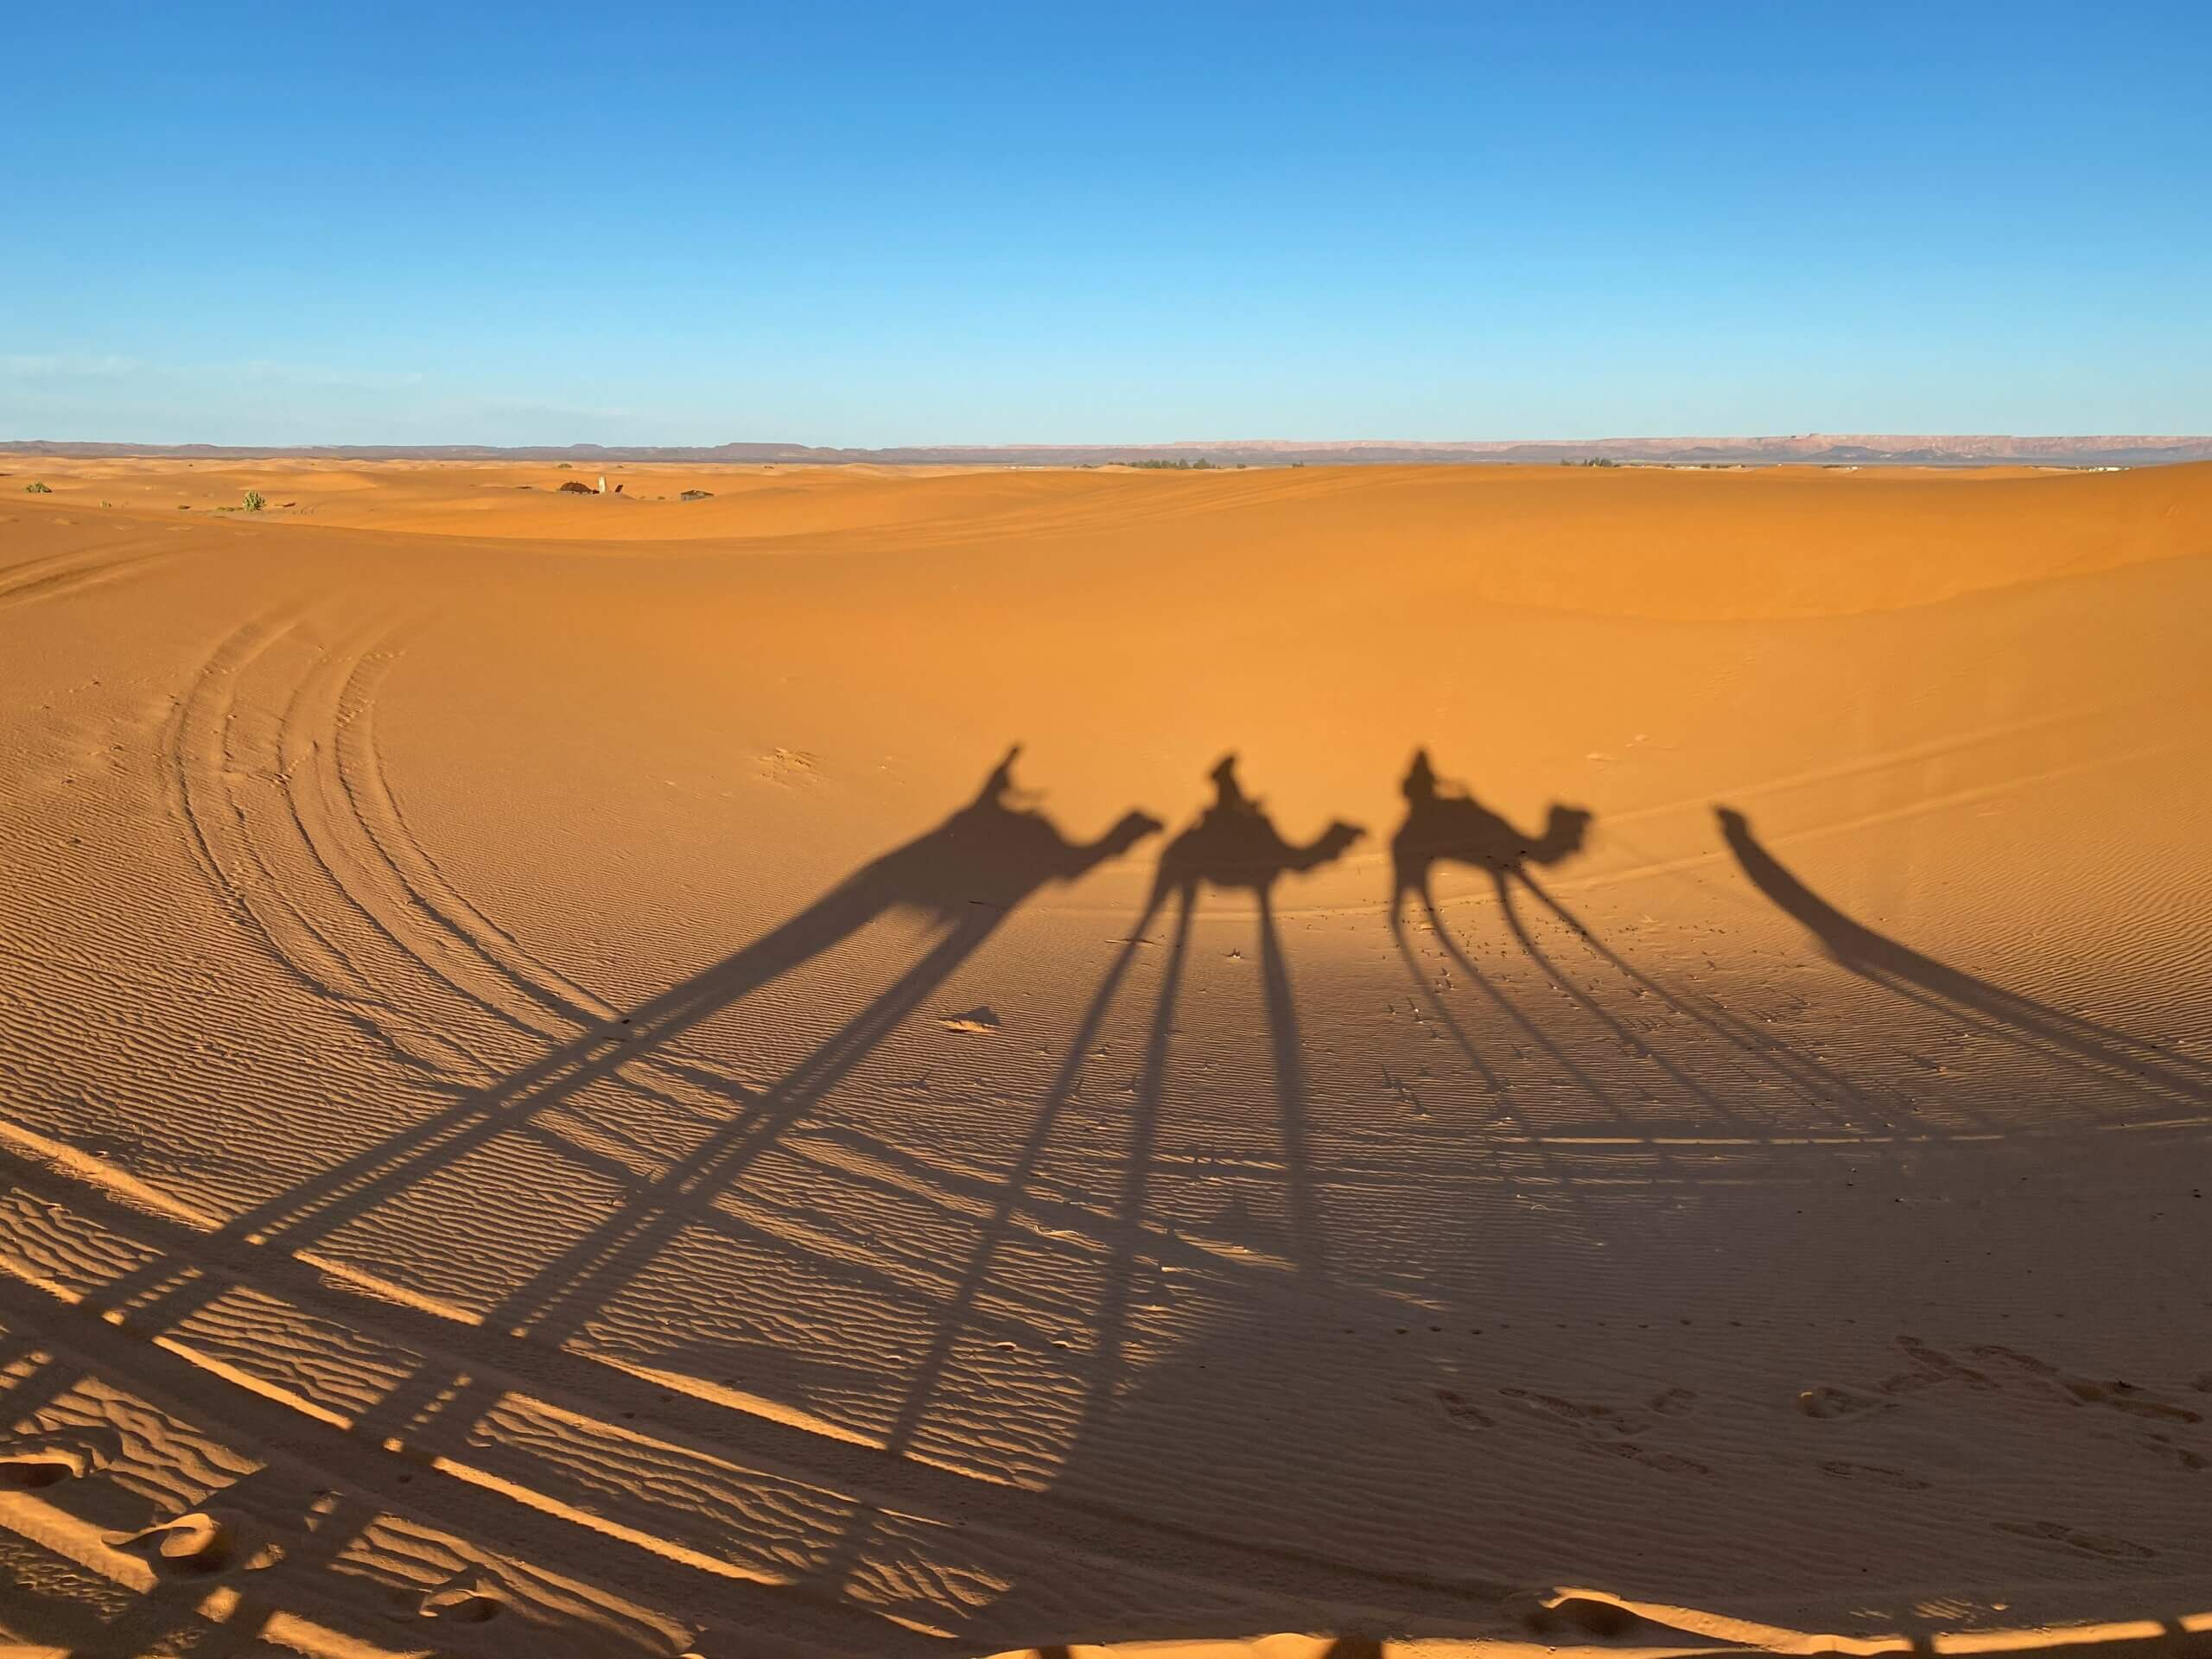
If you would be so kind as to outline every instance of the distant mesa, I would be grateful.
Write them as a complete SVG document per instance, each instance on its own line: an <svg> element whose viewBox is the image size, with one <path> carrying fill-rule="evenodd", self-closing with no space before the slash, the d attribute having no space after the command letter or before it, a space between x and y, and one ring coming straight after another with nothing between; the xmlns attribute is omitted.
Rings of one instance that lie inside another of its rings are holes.
<svg viewBox="0 0 2212 1659"><path fill-rule="evenodd" d="M1238 439L1148 444L1046 444L913 446L875 449L760 442L692 446L215 446L35 440L0 442L0 455L104 458L134 456L200 460L259 458L459 461L550 463L563 468L641 462L751 465L772 471L776 464L978 465L1063 467L1154 462L1211 468L1300 464L1479 463L1555 464L1605 459L1622 465L1713 466L1811 465L2033 466L2070 467L2147 465L2212 460L2212 435L2052 435L1801 433L1788 435L1624 437L1532 441Z"/></svg>

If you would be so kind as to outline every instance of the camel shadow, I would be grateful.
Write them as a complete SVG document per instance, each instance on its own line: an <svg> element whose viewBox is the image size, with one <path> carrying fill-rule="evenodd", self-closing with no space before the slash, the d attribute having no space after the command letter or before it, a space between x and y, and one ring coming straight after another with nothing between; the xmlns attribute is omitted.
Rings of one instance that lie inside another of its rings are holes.
<svg viewBox="0 0 2212 1659"><path fill-rule="evenodd" d="M1078 1397L1057 1432L1058 1491L1100 1433L1137 1369L1131 1352L1151 1256L1187 1270L1195 1260L1154 1213L1171 1047L1200 893L1209 886L1251 893L1259 900L1262 982L1290 1194L1287 1254L1296 1274L1319 1273L1324 1259L1321 1224L1312 1196L1305 1092L1293 993L1272 898L1278 881L1337 861L1363 831L1338 821L1303 845L1284 838L1261 803L1244 795L1230 754L1211 771L1217 799L1164 848L1147 898L1084 1008L1029 1131L1003 1177L882 1441L889 1456L908 1458L925 1442L933 1412L958 1391L963 1349L990 1320L995 1280L1035 1243L1021 1218L1044 1204L1032 1187L1064 1112L1078 1096L1102 1028L1160 913L1173 899L1177 912L1132 1096L1119 1187L1103 1211L1084 1217L1103 1255L1085 1363L1071 1379ZM817 1573L817 1582L842 1586L868 1551L879 1517L862 1510Z"/></svg>
<svg viewBox="0 0 2212 1659"><path fill-rule="evenodd" d="M2107 1026L2068 1013L1933 958L1866 925L1829 904L1780 861L1755 835L1745 813L1718 805L1714 810L1724 840L1743 872L1764 897L1811 932L1829 960L1869 982L2030 1053L2076 1071L2109 1079L2115 1076L2193 1105L2212 1104L2212 1067Z"/></svg>
<svg viewBox="0 0 2212 1659"><path fill-rule="evenodd" d="M1412 893L1433 910L1431 874L1438 864L1457 863L1487 871L1502 893L1510 877L1529 880L1529 867L1548 868L1565 861L1583 851L1593 816L1587 810L1554 802L1541 832L1525 833L1475 798L1463 785L1447 784L1437 777L1426 749L1417 750L1401 786L1408 802L1408 813L1391 842L1393 882L1390 918L1395 926L1407 896Z"/></svg>
<svg viewBox="0 0 2212 1659"><path fill-rule="evenodd" d="M1416 751L1401 785L1408 809L1391 842L1393 880L1388 918L1395 944L1427 1007L1456 1043L1494 1099L1509 1100L1510 1087L1420 966L1405 929L1406 899L1414 897L1444 959L1527 1043L1610 1116L1624 1121L1618 1092L1595 1075L1550 1024L1534 1016L1497 976L1485 973L1446 925L1433 891L1433 876L1439 866L1461 865L1486 873L1506 930L1523 958L1610 1039L1610 1050L1643 1056L1711 1121L1748 1128L1726 1093L1662 1051L1559 959L1533 928L1516 895L1525 892L1635 996L1770 1075L1779 1085L1835 1121L1864 1106L1859 1090L1815 1058L1792 1052L1725 1010L1688 997L1621 955L1535 874L1564 863L1585 851L1595 817L1585 808L1554 802L1540 831L1525 831L1481 802L1465 786L1440 779L1426 749Z"/></svg>
<svg viewBox="0 0 2212 1659"><path fill-rule="evenodd" d="M918 917L937 942L887 990L730 1124L761 1126L764 1108L779 1122L827 1090L986 941L1012 912L1044 887L1072 882L1162 828L1159 821L1133 810L1093 842L1071 842L1014 785L1016 745L989 771L975 797L931 830L865 865L802 911L721 961L618 1016L592 1027L498 1081L469 1092L444 1110L236 1218L230 1228L265 1243L298 1243L326 1232L430 1167L450 1163L509 1123L536 1114L655 1052L884 917L901 912Z"/></svg>
<svg viewBox="0 0 2212 1659"><path fill-rule="evenodd" d="M1109 1237L1102 1304L1078 1424L1066 1437L1071 1449L1121 1383L1139 1254L1161 1247L1147 1221L1173 1033L1199 892L1209 885L1253 893L1259 900L1262 984L1291 1196L1289 1255L1300 1271L1319 1271L1323 1259L1322 1228L1312 1198L1303 1072L1292 988L1272 899L1274 885L1286 874L1312 871L1341 856L1363 831L1339 821L1303 846L1287 841L1259 803L1243 795L1230 754L1212 769L1217 798L1163 849L1149 895L1082 1015L1030 1133L1018 1151L911 1389L886 1440L895 1452L910 1446L945 1377L957 1343L987 1294L998 1255L1019 1232L1014 1221L1061 1114L1077 1094L1101 1028L1154 922L1172 896L1178 907L1133 1094L1128 1146L1121 1186L1103 1224Z"/></svg>
<svg viewBox="0 0 2212 1659"><path fill-rule="evenodd" d="M621 1014L591 1025L528 1064L232 1218L213 1236L295 1254L437 1177L607 1078L645 1087L656 1065L716 1084L735 1109L648 1179L576 1146L573 1156L619 1188L614 1202L521 1276L481 1316L486 1327L556 1344L573 1332L841 1082L991 937L1017 907L1045 887L1074 881L1162 828L1158 820L1132 810L1092 842L1071 841L1014 785L1016 747L1000 758L972 798L930 830L865 865L798 912L732 955ZM661 1052L695 1028L884 917L904 912L921 918L928 944L894 980L774 1083L756 1090L661 1058ZM441 1367L427 1366L366 1414L389 1428L418 1428L430 1413L454 1418L474 1396L451 1391ZM208 1285L154 1284L153 1266L109 1287L111 1294L176 1321L213 1291Z"/></svg>
<svg viewBox="0 0 2212 1659"><path fill-rule="evenodd" d="M1307 873L1340 858L1364 833L1358 826L1337 820L1304 845L1287 841L1261 803L1243 793L1234 753L1224 756L1209 774L1217 798L1166 845L1135 935L1141 937L1172 897L1176 902L1175 918L1135 1090L1129 1144L1115 1213L1116 1236L1098 1319L1084 1399L1068 1438L1070 1464L1093 1434L1108 1406L1127 1386L1140 1242L1143 1239L1166 1096L1175 1023L1200 892L1208 886L1252 893L1258 902L1262 988L1288 1192L1288 1258L1297 1275L1319 1275L1325 1271L1325 1243L1308 1144L1306 1090L1294 1001L1272 895L1284 875Z"/></svg>

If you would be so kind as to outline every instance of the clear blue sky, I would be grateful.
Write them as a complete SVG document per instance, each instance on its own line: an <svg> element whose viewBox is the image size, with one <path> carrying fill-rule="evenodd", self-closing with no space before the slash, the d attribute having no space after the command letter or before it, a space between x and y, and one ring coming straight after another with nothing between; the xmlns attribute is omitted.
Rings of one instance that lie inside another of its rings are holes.
<svg viewBox="0 0 2212 1659"><path fill-rule="evenodd" d="M1828 431L2212 432L2212 3L1862 3L961 5L229 7L183 3L16 9L0 118L9 182L0 226L0 436L231 442L962 442L1246 437L1482 437Z"/></svg>

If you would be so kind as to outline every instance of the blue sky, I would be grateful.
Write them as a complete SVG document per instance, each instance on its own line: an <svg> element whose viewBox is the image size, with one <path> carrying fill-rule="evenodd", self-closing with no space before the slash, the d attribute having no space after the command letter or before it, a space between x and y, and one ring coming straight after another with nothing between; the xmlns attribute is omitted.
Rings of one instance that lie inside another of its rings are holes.
<svg viewBox="0 0 2212 1659"><path fill-rule="evenodd" d="M0 119L10 179L0 227L0 437L269 442L1131 442L1260 436L1482 438L1834 431L2207 432L2212 417L2212 5L1660 3L1635 4L933 6L468 7L54 6L16 14Z"/></svg>

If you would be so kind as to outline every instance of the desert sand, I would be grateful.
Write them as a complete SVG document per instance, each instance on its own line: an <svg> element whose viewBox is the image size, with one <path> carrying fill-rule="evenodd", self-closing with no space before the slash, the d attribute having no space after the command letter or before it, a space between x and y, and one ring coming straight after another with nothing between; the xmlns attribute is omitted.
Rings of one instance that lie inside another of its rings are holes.
<svg viewBox="0 0 2212 1659"><path fill-rule="evenodd" d="M1335 467L1210 472L608 467L620 495L567 495L550 466L7 460L0 505L0 1641L52 1654L1058 1655L1106 1644L1247 1656L2155 1649L2212 1630L2212 466L2113 473Z"/></svg>

